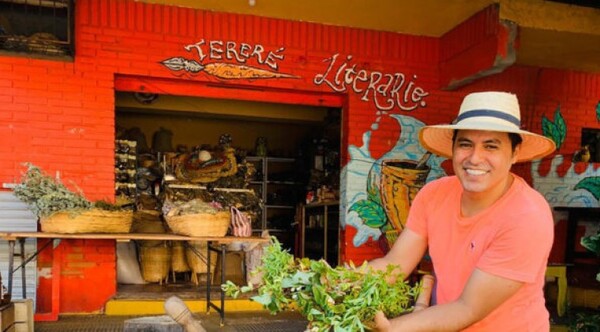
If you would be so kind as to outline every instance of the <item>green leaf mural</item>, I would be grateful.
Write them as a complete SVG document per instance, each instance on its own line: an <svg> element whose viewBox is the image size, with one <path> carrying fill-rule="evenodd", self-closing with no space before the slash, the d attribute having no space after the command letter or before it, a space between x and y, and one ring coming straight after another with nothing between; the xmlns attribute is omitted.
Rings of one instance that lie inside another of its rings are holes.
<svg viewBox="0 0 600 332"><path fill-rule="evenodd" d="M587 236L582 237L580 242L583 247L599 256L600 256L600 233L597 233L599 234L589 236L585 237Z"/></svg>
<svg viewBox="0 0 600 332"><path fill-rule="evenodd" d="M598 200L600 200L600 176L595 176L597 177L587 177L583 179L575 185L574 189L576 190L579 189L583 189L588 191Z"/></svg>
<svg viewBox="0 0 600 332"><path fill-rule="evenodd" d="M566 124L560 110L560 105L558 105L554 115L554 122L550 120L546 117L542 115L542 127L543 135L551 139L556 143L557 149L560 148L566 136L566 130L567 132Z"/></svg>
<svg viewBox="0 0 600 332"><path fill-rule="evenodd" d="M382 204L380 195L379 188L378 186L371 185L368 180L367 187L368 200L372 201L377 204L381 206Z"/></svg>
<svg viewBox="0 0 600 332"><path fill-rule="evenodd" d="M387 222L385 212L380 204L370 200L360 200L351 206L350 211L354 211L358 213L359 217L363 220L364 224L372 228L378 228L382 226Z"/></svg>
<svg viewBox="0 0 600 332"><path fill-rule="evenodd" d="M566 136L567 129L565 121L560 111L560 104L555 111L554 120L558 133L558 138L557 147L560 147L564 141L564 140Z"/></svg>

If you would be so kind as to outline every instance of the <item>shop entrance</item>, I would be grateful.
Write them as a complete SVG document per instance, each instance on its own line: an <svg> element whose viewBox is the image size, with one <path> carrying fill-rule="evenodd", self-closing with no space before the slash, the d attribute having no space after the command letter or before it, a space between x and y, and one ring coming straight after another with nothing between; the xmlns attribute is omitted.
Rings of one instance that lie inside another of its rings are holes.
<svg viewBox="0 0 600 332"><path fill-rule="evenodd" d="M329 191L333 200L339 197L339 180L342 112L340 96L289 93L287 97L280 90L269 93L242 88L238 91L214 85L204 86L188 82L184 83L123 78L116 81L115 108L115 131L116 151L115 170L117 199L136 208L134 224L135 232L170 232L165 216L171 209L200 201L209 203L216 202L224 207L235 206L250 220L253 235L261 235L265 231L274 236L295 255L300 255L302 206L309 200L318 200L317 195ZM117 298L149 298L177 294L183 297L199 297L206 278L214 279L214 275L206 276L206 258L196 256L187 248L168 243L139 242L118 245L118 283ZM242 249L227 256L227 278L238 283L246 283L244 254ZM204 244L193 243L200 253L205 253ZM231 170L231 163L235 163L236 171Z"/></svg>

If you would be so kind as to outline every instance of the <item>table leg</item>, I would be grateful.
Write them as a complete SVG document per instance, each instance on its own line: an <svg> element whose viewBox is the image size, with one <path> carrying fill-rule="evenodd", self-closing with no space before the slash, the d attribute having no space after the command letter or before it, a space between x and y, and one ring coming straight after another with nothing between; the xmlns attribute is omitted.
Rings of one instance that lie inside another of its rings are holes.
<svg viewBox="0 0 600 332"><path fill-rule="evenodd" d="M209 241L207 244L207 261L206 292L206 311L209 315L211 304L210 294L211 280L210 268L211 264L211 247L210 249L211 244Z"/></svg>
<svg viewBox="0 0 600 332"><path fill-rule="evenodd" d="M225 315L225 311L224 307L225 301L225 293L223 289L222 289L220 285L221 285L225 284L226 264L226 246L225 244L221 244L221 282L219 286L220 292L221 302L221 309L220 311L221 319L220 323L222 327L224 325Z"/></svg>
<svg viewBox="0 0 600 332"><path fill-rule="evenodd" d="M8 284L7 289L8 293L12 295L13 281L13 274L14 258L14 254L15 240L8 240L9 247L8 268Z"/></svg>
<svg viewBox="0 0 600 332"><path fill-rule="evenodd" d="M27 298L26 293L26 273L25 264L26 266L25 257L25 239L19 239L20 244L21 262L21 269L22 289L22 298L25 299Z"/></svg>
<svg viewBox="0 0 600 332"><path fill-rule="evenodd" d="M207 246L209 251L209 258L211 250L217 252L221 257L220 271L221 279L220 277L221 284L218 285L220 293L220 306L214 305L210 299L210 289L211 288L207 287L207 311L211 308L215 309L220 315L220 322L221 326L224 326L225 312L224 303L225 305L225 291L220 286L225 283L225 276L226 272L225 265L226 267L225 261L227 246L226 244L221 244L220 247L212 247L210 241ZM206 262L211 262L208 258Z"/></svg>
<svg viewBox="0 0 600 332"><path fill-rule="evenodd" d="M572 264L574 260L575 240L577 228L578 221L578 217L575 211L570 211L567 222L567 235L565 253L565 264Z"/></svg>

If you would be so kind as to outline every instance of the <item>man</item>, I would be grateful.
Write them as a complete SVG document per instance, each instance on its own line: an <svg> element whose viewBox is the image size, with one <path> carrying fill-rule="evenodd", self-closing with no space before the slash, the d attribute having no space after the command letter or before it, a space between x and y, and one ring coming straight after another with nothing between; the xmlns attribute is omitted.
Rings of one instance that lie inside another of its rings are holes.
<svg viewBox="0 0 600 332"><path fill-rule="evenodd" d="M467 95L464 99L455 124L449 125L426 126L420 132L420 142L429 151L451 159L455 175L432 181L422 188L412 203L406 227L388 254L369 263L373 268L383 269L389 264L399 264L405 276L412 272L428 248L436 278L435 306L389 320L381 312L375 317L379 331L549 331L549 316L545 306L543 290L546 264L553 240L553 221L551 211L545 199L521 178L510 172L512 164L544 157L556 150L552 140L520 129L520 112L516 95L502 92L481 92Z"/></svg>

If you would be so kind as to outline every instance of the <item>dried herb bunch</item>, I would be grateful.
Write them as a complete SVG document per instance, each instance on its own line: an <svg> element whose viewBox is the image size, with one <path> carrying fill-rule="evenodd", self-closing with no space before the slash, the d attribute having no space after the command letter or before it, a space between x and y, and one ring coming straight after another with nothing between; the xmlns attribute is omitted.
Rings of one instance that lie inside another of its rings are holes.
<svg viewBox="0 0 600 332"><path fill-rule="evenodd" d="M95 207L105 210L118 210L119 207L103 201L92 203L86 199L81 191L77 192L71 191L58 180L46 174L38 167L31 164L27 164L28 168L27 172L23 176L22 181L15 187L14 192L19 199L28 204L36 216L40 218L47 217L56 212L61 211L84 211Z"/></svg>
<svg viewBox="0 0 600 332"><path fill-rule="evenodd" d="M391 276L396 276L398 267L389 265L387 271L374 271L365 264L359 268L331 267L323 260L297 259L287 252L283 251L279 242L274 237L271 244L267 247L262 259L262 265L254 272L263 274L262 284L256 289L259 295L250 298L260 303L273 314L288 309L294 302L309 322L307 331L315 332L338 331L363 331L371 329L375 313L382 310L388 317L395 317L413 310L413 304L421 289L420 283L412 285L398 277L395 282L388 282ZM240 287L229 281L221 286L228 296L236 297L243 293L255 290L254 285Z"/></svg>

